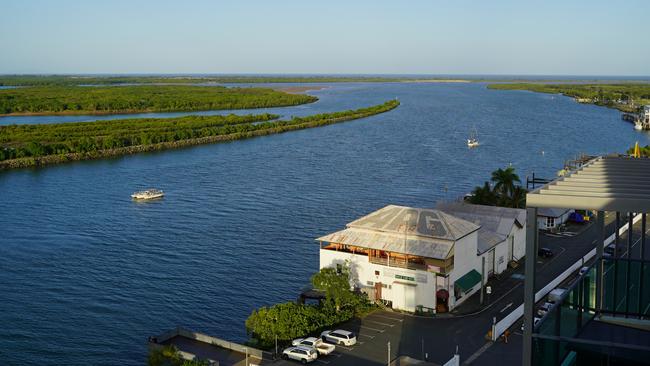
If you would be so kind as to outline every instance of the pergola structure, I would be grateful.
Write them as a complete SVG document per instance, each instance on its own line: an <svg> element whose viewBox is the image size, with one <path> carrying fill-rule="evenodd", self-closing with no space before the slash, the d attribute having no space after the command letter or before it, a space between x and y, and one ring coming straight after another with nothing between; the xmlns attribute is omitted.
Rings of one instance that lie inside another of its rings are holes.
<svg viewBox="0 0 650 366"><path fill-rule="evenodd" d="M648 275L644 271L648 264L644 259L646 223L646 213L650 211L650 159L621 156L596 157L573 171L527 194L526 202L527 210L527 230L525 272L523 365L532 365L534 353L539 351L533 350L534 337L542 343L557 342L557 348L576 340L559 332L563 319L558 308L557 313L557 332L550 335L539 334L533 323L535 303L535 278L538 243L537 212L538 208L557 208L580 209L597 211L596 225L601 238L597 241L596 260L594 271L595 283L595 299L590 299L587 286L581 285L577 303L574 299L570 307L563 308L565 314L580 308L580 319L603 312L617 316L616 300L613 310L604 304L603 288L604 270L619 264L628 269L625 284L629 285L632 280L641 282L632 297L628 291L625 300L625 318L632 317L643 318L645 313L641 311L641 300L646 298L650 283L646 283L644 288L643 278ZM603 243L605 239L605 214L609 211L617 212L616 242L618 243L618 223L621 213L629 213L629 229L626 258L621 258L615 253L613 258L603 259ZM641 214L642 231L640 252L641 256L640 260L630 257L632 236L631 230L635 214ZM616 273L623 272L614 267L614 283L616 283ZM628 307L628 301L634 297L634 307ZM637 313L630 313L629 308L636 309ZM630 268L635 268L632 276L630 276ZM581 300L589 298L589 302ZM636 307L637 296L639 305ZM607 343L600 346L607 347Z"/></svg>

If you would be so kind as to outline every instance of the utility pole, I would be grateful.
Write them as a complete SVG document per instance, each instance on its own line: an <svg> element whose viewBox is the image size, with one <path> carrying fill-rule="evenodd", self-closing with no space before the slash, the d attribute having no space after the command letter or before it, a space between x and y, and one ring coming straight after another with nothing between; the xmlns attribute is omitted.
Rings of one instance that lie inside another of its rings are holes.
<svg viewBox="0 0 650 366"><path fill-rule="evenodd" d="M248 349L246 348L244 348L246 356L245 357L245 366L248 366L249 365L248 360Z"/></svg>
<svg viewBox="0 0 650 366"><path fill-rule="evenodd" d="M481 257L482 263L481 281L480 296L480 304L483 305L484 301L484 288L485 268L485 256Z"/></svg>
<svg viewBox="0 0 650 366"><path fill-rule="evenodd" d="M422 337L421 341L422 349L422 357L423 361L425 360L424 345L424 340Z"/></svg>
<svg viewBox="0 0 650 366"><path fill-rule="evenodd" d="M391 360L390 345L390 341L388 341L387 344L387 366L390 366Z"/></svg>

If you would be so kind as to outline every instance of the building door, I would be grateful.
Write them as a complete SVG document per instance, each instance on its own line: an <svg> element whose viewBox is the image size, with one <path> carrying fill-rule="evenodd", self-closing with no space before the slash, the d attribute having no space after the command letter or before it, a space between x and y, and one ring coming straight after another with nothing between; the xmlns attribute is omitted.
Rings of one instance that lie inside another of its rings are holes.
<svg viewBox="0 0 650 366"><path fill-rule="evenodd" d="M374 286L375 290L375 300L382 300L382 283L380 282L376 282Z"/></svg>
<svg viewBox="0 0 650 366"><path fill-rule="evenodd" d="M415 286L401 283L397 282L393 282L392 286L393 302L393 308L413 312L415 311Z"/></svg>

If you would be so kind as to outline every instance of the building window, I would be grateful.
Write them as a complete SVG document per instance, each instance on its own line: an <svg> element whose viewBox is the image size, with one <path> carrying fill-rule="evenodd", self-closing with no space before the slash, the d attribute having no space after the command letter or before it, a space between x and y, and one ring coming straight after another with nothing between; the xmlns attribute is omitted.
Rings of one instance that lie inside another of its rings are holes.
<svg viewBox="0 0 650 366"><path fill-rule="evenodd" d="M555 226L555 218L551 217L547 217L546 224L547 227L550 228Z"/></svg>
<svg viewBox="0 0 650 366"><path fill-rule="evenodd" d="M374 282L372 281L367 281L367 285L370 286L374 286Z"/></svg>

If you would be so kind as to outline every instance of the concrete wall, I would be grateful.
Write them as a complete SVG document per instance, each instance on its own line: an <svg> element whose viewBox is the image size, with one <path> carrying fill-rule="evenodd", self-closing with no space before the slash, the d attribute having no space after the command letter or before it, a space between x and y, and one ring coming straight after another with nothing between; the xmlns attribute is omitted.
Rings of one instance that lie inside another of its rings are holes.
<svg viewBox="0 0 650 366"><path fill-rule="evenodd" d="M405 269L370 263L367 256L324 249L320 249L320 268L334 267L338 264L343 265L349 262L353 286L360 288L374 286L374 283L380 282L386 285L382 290L382 299L392 301L394 308L407 311L414 312L417 305L435 309L436 305L435 286L435 274L426 271ZM414 289L406 289L407 297L412 290L414 300L404 299L404 286L410 286ZM414 281L402 278L395 277L398 276L413 278ZM377 276L374 271L380 272ZM397 307L403 304L407 306ZM372 285L367 282L371 281ZM396 298L399 294L400 298Z"/></svg>
<svg viewBox="0 0 650 366"><path fill-rule="evenodd" d="M526 233L525 227L526 223L522 223L523 227L520 228L514 224L510 234L514 239L513 254L514 260L518 261L519 260L525 257Z"/></svg>

